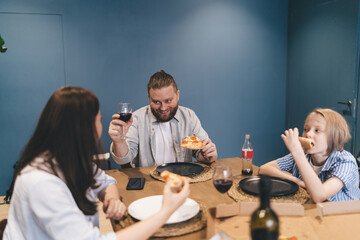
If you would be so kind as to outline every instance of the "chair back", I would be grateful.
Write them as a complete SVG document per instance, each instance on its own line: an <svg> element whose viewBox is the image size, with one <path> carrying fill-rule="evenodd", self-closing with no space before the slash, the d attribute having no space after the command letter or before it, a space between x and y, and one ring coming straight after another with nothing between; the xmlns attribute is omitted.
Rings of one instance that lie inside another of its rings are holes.
<svg viewBox="0 0 360 240"><path fill-rule="evenodd" d="M110 157L110 153L105 153L103 154L99 154L95 160L94 161L98 166L100 169L105 170L110 170L111 168Z"/></svg>
<svg viewBox="0 0 360 240"><path fill-rule="evenodd" d="M4 239L3 238L3 234L7 223L7 219L4 219L0 221L0 240Z"/></svg>

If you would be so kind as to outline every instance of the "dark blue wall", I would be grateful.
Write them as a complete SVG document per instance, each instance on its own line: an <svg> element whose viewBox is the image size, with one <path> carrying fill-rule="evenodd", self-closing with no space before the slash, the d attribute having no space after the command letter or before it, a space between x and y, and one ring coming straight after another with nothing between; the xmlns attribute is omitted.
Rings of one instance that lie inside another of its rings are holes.
<svg viewBox="0 0 360 240"><path fill-rule="evenodd" d="M135 109L148 104L146 84L150 76L155 72L163 69L173 75L180 89L180 104L194 109L211 138L216 143L220 158L240 156L245 133L251 134L255 153L254 163L259 165L282 155L284 150L280 135L285 125L285 102L288 4L286 0L235 0L231 1L191 0L176 1L162 0L148 1L144 0L120 1L116 0L100 1L91 0L83 1L75 0L52 1L42 0L24 1L2 0L0 6L0 15L11 14L28 14L58 16L60 23L53 26L62 32L60 50L56 58L63 71L60 77L62 85L78 85L93 90L100 99L104 130L102 138L104 148L108 149L110 142L107 131L111 116L115 112L117 102L124 101L132 102ZM0 142L3 142L15 135L18 140L9 145L1 145L0 194L4 192L11 178L11 168L33 129L42 106L53 91L59 87L57 82L49 85L39 83L38 91L16 95L16 99L30 96L43 99L37 104L29 107L31 111L27 117L21 119L26 123L26 131L11 123L15 119L21 117L21 109L6 97L1 96L2 103L1 107L0 132L11 129L1 136ZM27 63L31 67L32 61L25 52L12 53L18 46L12 44L16 35L13 28L6 27L6 22L1 22L0 33L7 42L8 52L0 55L0 63L4 63L10 58L14 61L28 58ZM36 77L45 82L55 78L59 78L59 74L53 70L59 68L47 63L45 68L35 71L46 73ZM46 31L48 20L38 21L29 19L28 25L41 29L36 32L40 38L50 34ZM9 70L0 64L0 88L8 88L13 79L9 79ZM20 32L17 37L17 45L27 43L29 36ZM52 47L48 46L42 50L40 45L35 48L45 56ZM15 88L24 90L26 86L18 83ZM30 74L25 77L31 82L34 75ZM6 112L9 108L14 112L10 117Z"/></svg>
<svg viewBox="0 0 360 240"><path fill-rule="evenodd" d="M353 0L332 1L322 0L305 0L301 1L293 0L289 0L289 6L288 55L287 98L287 127L299 127L301 131L307 114L317 107L330 108L342 114L347 120L352 131L353 139L346 144L346 149L351 151L355 148L360 149L359 143L355 145L355 140L354 127L356 114L358 71L358 18L359 0ZM347 102L348 100L352 101L351 111L346 105L338 104L338 102Z"/></svg>

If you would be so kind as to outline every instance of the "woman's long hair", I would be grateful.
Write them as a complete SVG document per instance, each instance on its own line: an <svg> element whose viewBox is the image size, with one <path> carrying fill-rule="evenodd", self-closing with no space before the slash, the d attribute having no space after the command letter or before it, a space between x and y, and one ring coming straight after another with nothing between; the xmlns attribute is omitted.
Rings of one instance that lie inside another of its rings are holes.
<svg viewBox="0 0 360 240"><path fill-rule="evenodd" d="M40 116L39 121L33 134L23 151L15 170L14 178L16 178L24 167L29 164L39 155L46 152L50 155L46 160L50 165L53 172L58 176L57 167L62 171L67 185L78 206L85 215L92 215L96 213L96 202L89 201L86 195L88 189L97 187L94 177L98 169L94 172L93 165L93 160L94 156L100 153L101 149L95 127L95 118L99 111L99 102L95 94L88 90L82 88L66 86L59 89L50 97ZM53 159L57 162L58 166L56 167Z"/></svg>

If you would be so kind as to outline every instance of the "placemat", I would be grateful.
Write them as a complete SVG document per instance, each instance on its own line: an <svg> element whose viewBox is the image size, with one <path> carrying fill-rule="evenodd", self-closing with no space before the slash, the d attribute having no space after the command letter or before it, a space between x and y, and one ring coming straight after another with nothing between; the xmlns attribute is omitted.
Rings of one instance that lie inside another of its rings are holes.
<svg viewBox="0 0 360 240"><path fill-rule="evenodd" d="M211 166L201 163L194 163L192 164L197 164L202 166L204 169L204 171L199 174L188 178L190 183L204 182L209 180L212 179L213 172L213 168ZM156 170L157 167L155 166L150 172L150 174L154 179L165 182L164 181L160 175Z"/></svg>
<svg viewBox="0 0 360 240"><path fill-rule="evenodd" d="M194 217L186 221L180 223L170 224L163 225L159 230L152 235L152 237L160 237L162 238L179 236L187 234L198 231L206 227L207 221L207 208L202 203L198 202L200 209L199 213ZM122 229L128 227L138 221L134 219L126 212L126 213L122 219L122 220L118 221L117 223Z"/></svg>
<svg viewBox="0 0 360 240"><path fill-rule="evenodd" d="M310 198L306 190L300 187L299 186L299 190L293 195L282 197L275 197L271 198L271 201L278 202L298 203L303 204L307 202ZM244 201L248 202L259 201L259 198L256 196L250 195L242 191L242 190L239 186L239 182L234 182L233 186L230 189L227 194L233 199L237 202L240 201Z"/></svg>

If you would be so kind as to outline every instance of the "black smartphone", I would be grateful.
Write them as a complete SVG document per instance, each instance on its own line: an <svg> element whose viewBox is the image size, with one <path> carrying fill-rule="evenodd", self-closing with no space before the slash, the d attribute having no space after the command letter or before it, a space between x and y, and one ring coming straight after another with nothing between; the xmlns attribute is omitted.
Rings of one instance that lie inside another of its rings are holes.
<svg viewBox="0 0 360 240"><path fill-rule="evenodd" d="M144 188L145 180L145 178L129 178L129 179L126 189L129 190L140 190Z"/></svg>

